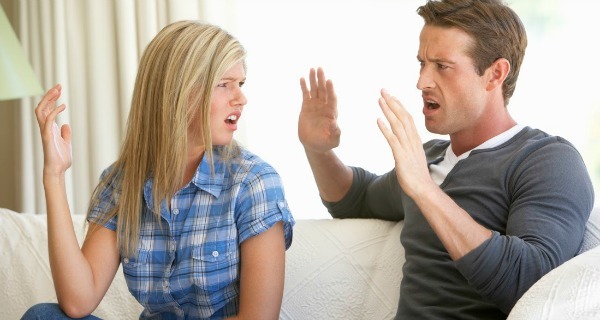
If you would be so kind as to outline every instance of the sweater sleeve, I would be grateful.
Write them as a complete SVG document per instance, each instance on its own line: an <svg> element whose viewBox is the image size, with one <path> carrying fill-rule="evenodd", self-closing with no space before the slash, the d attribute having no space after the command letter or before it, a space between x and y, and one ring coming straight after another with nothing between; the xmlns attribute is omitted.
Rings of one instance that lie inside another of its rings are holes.
<svg viewBox="0 0 600 320"><path fill-rule="evenodd" d="M342 200L335 202L328 202L321 200L333 218L364 218L379 219L393 221L399 221L403 219L404 215L402 210L401 189L398 183L394 169L382 175L378 175L357 167L350 167L353 171L353 181L349 190Z"/></svg>
<svg viewBox="0 0 600 320"><path fill-rule="evenodd" d="M515 171L507 177L511 201L505 235L495 230L491 238L456 262L457 268L474 288L484 297L493 302L504 312L508 314L518 299L541 277L567 260L575 256L582 240L586 222L592 209L594 201L594 193L590 178L581 156L573 146L563 139L555 137L554 142L541 145L515 164Z"/></svg>

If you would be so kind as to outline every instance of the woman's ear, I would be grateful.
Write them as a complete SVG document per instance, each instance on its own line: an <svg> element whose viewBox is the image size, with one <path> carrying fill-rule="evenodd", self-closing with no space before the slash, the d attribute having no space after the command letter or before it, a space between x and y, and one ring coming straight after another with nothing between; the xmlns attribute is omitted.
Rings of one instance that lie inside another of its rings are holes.
<svg viewBox="0 0 600 320"><path fill-rule="evenodd" d="M510 71L510 63L507 59L503 58L497 58L492 64L486 71L488 74L488 82L486 88L489 92L499 87L501 88L503 83L507 76Z"/></svg>

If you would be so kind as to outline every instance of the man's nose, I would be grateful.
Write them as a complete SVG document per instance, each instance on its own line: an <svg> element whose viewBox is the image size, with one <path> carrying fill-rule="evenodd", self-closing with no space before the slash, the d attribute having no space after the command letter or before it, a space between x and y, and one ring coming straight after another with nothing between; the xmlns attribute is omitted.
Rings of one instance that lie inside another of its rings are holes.
<svg viewBox="0 0 600 320"><path fill-rule="evenodd" d="M422 91L429 88L433 88L435 84L430 74L429 68L425 67L423 67L420 72L420 74L417 83L417 88Z"/></svg>

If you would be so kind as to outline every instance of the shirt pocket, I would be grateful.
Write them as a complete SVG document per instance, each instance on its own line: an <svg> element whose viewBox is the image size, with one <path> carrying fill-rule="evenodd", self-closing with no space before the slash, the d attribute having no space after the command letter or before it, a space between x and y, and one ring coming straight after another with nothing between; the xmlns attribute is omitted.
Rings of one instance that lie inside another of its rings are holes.
<svg viewBox="0 0 600 320"><path fill-rule="evenodd" d="M227 239L221 241L211 242L204 244L200 244L193 247L192 254L193 271L194 282L199 290L211 292L221 290L232 283L237 281L238 277L238 266L239 260L236 239Z"/></svg>
<svg viewBox="0 0 600 320"><path fill-rule="evenodd" d="M137 257L122 257L121 261L124 269L133 269L139 267L140 265L144 265L148 263L149 251L150 250L144 250L140 249Z"/></svg>
<svg viewBox="0 0 600 320"><path fill-rule="evenodd" d="M147 295L150 284L150 266L149 261L150 254L149 250L139 250L137 257L122 257L121 262L123 267L123 271L128 288L131 293L136 299L139 302L144 306L147 301Z"/></svg>

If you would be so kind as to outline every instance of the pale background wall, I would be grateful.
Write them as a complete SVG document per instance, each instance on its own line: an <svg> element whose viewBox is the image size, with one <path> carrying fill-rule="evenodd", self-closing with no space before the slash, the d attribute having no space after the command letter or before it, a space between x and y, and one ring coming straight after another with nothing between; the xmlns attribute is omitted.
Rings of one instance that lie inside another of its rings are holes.
<svg viewBox="0 0 600 320"><path fill-rule="evenodd" d="M389 150L374 121L381 116L376 103L379 88L385 87L398 96L413 114L424 140L433 137L423 129L419 93L415 86L419 66L415 58L421 21L415 10L422 0L385 1L313 1L241 0L227 10L226 15L235 22L226 26L248 48L248 81L245 88L249 101L237 138L252 150L274 165L283 178L290 205L295 216L301 218L323 218L328 216L320 203L311 173L296 135L296 123L301 101L298 81L301 76L306 76L310 67L323 66L329 77L334 79L340 102L340 122L343 131L342 142L337 151L348 164L363 166L381 174L393 165ZM597 93L600 64L595 63L594 58L600 55L600 45L596 34L600 27L600 21L595 15L600 7L600 2L593 0L512 0L513 7L524 21L529 37L529 45L516 92L508 108L519 122L565 137L580 150L599 191L600 173L600 97ZM18 137L20 127L15 111L19 104L14 102L0 102L0 206L19 211L16 191L20 181L14 155L19 152ZM6 12L16 0L0 0ZM219 23L217 16L208 18L210 22Z"/></svg>

